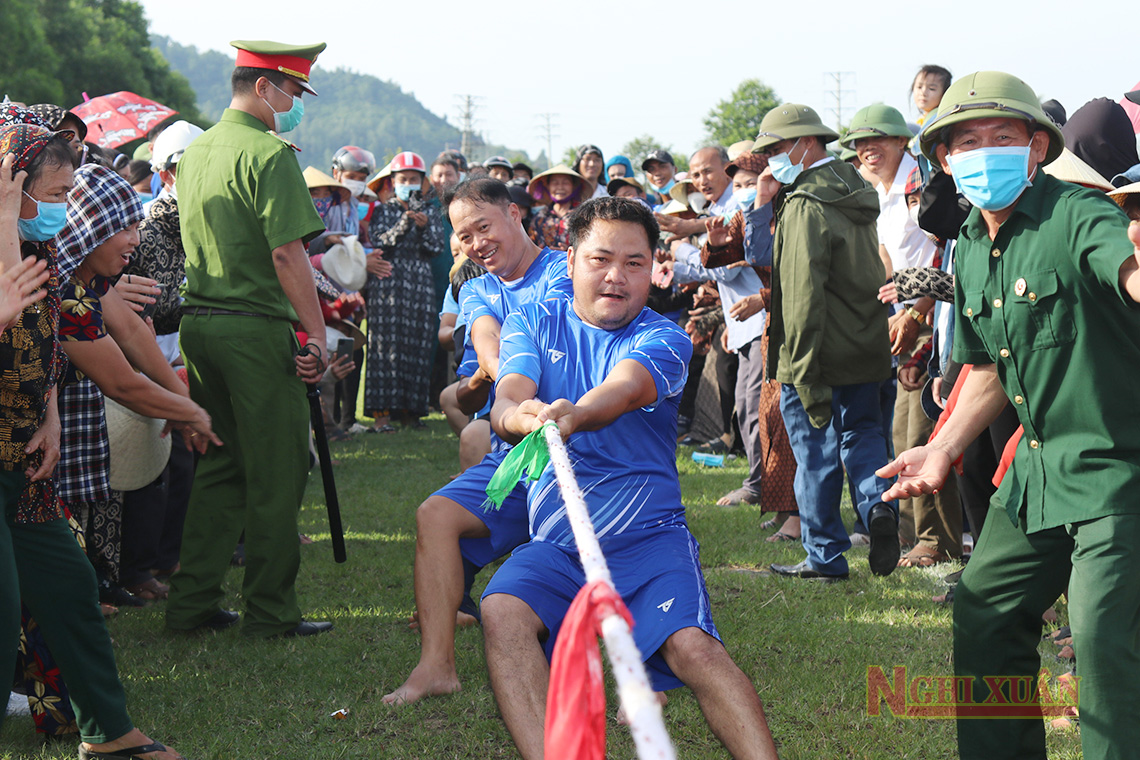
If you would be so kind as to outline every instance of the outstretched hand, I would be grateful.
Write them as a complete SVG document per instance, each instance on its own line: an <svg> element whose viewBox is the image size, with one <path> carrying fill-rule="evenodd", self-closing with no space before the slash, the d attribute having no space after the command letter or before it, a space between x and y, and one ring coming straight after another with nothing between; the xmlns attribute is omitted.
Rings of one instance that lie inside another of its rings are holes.
<svg viewBox="0 0 1140 760"><path fill-rule="evenodd" d="M951 461L947 453L935 446L928 445L910 449L885 466L876 471L877 477L886 478L898 476L897 481L882 495L882 500L886 502L901 498L907 498L936 493L943 485L950 472Z"/></svg>
<svg viewBox="0 0 1140 760"><path fill-rule="evenodd" d="M708 245L711 247L723 247L732 241L728 224L723 216L716 216L705 219L705 225L708 236Z"/></svg>
<svg viewBox="0 0 1140 760"><path fill-rule="evenodd" d="M0 264L0 332L17 319L27 307L44 297L45 293L40 287L50 277L46 267L46 261L27 256L15 266L5 271Z"/></svg>

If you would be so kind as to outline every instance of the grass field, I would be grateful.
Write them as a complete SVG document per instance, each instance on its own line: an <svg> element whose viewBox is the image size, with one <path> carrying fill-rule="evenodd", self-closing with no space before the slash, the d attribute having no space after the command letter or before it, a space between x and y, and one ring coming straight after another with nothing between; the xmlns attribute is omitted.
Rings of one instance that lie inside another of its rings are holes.
<svg viewBox="0 0 1140 760"><path fill-rule="evenodd" d="M413 608L412 572L415 506L457 471L456 441L438 415L426 430L364 436L333 446L341 502L348 538L348 563L337 566L331 557L319 472L312 473L301 517L302 529L316 540L304 550L298 588L307 618L336 621L335 632L308 640L246 640L237 629L198 635L174 635L164 630L161 605L123 612L109 622L132 716L140 728L197 760L380 758L508 758L517 756L489 691L479 629L459 631L457 665L464 688L460 693L396 709L382 704L379 697L400 684L417 660L419 641L405 623ZM884 579L869 575L863 550L851 550L851 580L833 586L778 578L764 571L770 562L797 562L803 555L798 545L764 543L757 507L717 508L714 499L741 482L743 464L701 471L691 461L680 460L681 479L692 530L699 540L716 623L731 654L757 686L783 759L870 758L932 760L957 757L953 723L943 720L913 720L867 715L867 668L905 666L912 675L951 675L950 610L931 603L930 595L943 592L940 577L956 567L899 571ZM691 695L682 689L672 692L664 713L680 759L728 757L709 731ZM74 758L74 738L44 745L32 733L31 718L6 719L0 741L3 758ZM616 708L611 690L609 758L636 757L628 732L613 719ZM1050 758L1080 758L1078 732L1049 730ZM228 583L231 607L240 608L241 569L232 569ZM1057 674L1063 670L1043 645L1043 664ZM342 707L350 711L343 721L328 716Z"/></svg>

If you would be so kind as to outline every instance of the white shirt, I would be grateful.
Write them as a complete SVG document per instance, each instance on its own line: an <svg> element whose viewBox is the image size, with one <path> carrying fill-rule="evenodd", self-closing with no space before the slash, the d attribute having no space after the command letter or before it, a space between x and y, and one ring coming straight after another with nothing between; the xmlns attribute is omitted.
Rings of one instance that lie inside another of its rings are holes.
<svg viewBox="0 0 1140 760"><path fill-rule="evenodd" d="M917 167L917 161L905 152L889 189L882 184L876 186L880 204L880 212L877 222L879 242L886 247L894 270L912 267L931 267L937 248L927 235L910 217L904 192L910 172Z"/></svg>
<svg viewBox="0 0 1140 760"><path fill-rule="evenodd" d="M717 282L725 318L728 350L733 351L763 335L766 313L763 309L741 322L728 314L734 305L748 296L758 293L764 286L754 270L749 266L731 268L725 267L706 269L701 264L700 250L687 243L683 243L677 248L674 269L675 279L680 283L710 280Z"/></svg>

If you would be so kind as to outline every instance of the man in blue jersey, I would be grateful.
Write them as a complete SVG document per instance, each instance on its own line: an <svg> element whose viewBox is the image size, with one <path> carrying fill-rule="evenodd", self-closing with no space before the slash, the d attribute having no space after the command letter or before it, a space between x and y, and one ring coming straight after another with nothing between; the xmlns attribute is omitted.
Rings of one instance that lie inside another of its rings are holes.
<svg viewBox="0 0 1140 760"><path fill-rule="evenodd" d="M713 625L696 542L687 528L675 460L677 411L692 348L689 336L670 321L645 308L659 230L652 213L629 199L603 198L586 202L570 217L568 267L573 284L573 300L536 303L520 308L504 321L492 426L505 440L516 442L552 419L560 428L615 585L634 618L633 634L657 692L685 684L693 691L714 732L736 758L776 758L776 753L759 698L751 683L726 652ZM491 580L483 597L486 650L493 690L510 733L524 758L541 758L549 658L568 607L585 579L552 467L548 467L528 494L531 541L518 548Z"/></svg>
<svg viewBox="0 0 1140 760"><path fill-rule="evenodd" d="M405 683L382 699L389 704L407 704L426 696L450 693L461 689L455 668L454 637L456 618L476 573L529 538L525 488L517 486L499 510L484 510L486 486L510 447L492 433L492 452L445 487L431 495L417 510L417 539L414 579L418 622L422 635L420 661ZM522 227L519 207L511 202L507 186L495 179L475 179L461 183L442 198L460 245L466 254L489 272L464 284L458 298L467 328L466 350L459 374L472 380L457 393L462 410L470 414L487 403L491 383L498 377L500 328L509 313L520 306L549 299L568 299L572 293L564 252L536 247ZM476 614L473 604L463 612Z"/></svg>

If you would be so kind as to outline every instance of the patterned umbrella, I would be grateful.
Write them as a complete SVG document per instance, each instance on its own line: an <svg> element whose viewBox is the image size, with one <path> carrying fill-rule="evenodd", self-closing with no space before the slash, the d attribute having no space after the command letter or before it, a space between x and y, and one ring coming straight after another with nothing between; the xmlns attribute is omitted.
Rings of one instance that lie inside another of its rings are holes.
<svg viewBox="0 0 1140 760"><path fill-rule="evenodd" d="M84 121L89 130L89 141L105 148L114 148L144 136L152 128L177 112L163 105L128 91L122 91L90 99L70 110Z"/></svg>

